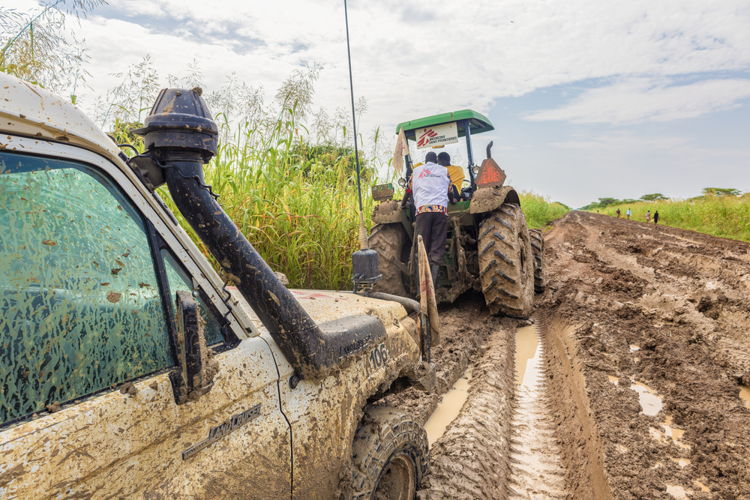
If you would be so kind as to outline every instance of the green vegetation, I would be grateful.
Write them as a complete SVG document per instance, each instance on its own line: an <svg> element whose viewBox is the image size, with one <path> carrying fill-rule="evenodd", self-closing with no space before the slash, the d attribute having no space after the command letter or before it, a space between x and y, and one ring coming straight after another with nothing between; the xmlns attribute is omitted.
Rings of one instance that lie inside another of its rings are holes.
<svg viewBox="0 0 750 500"><path fill-rule="evenodd" d="M651 210L652 215L657 210L660 216L659 224L667 225L701 232L721 237L746 241L750 241L750 192L741 196L733 195L706 195L683 201L673 200L662 200L650 202L640 201L634 203L614 204L594 210L600 213L615 216L619 207L624 218L626 209L630 208L633 214L631 219L646 222L646 211Z"/></svg>
<svg viewBox="0 0 750 500"><path fill-rule="evenodd" d="M56 92L70 91L70 100L75 104L77 99L76 91L85 81L88 75L83 66L88 59L82 43L77 38L75 32L66 26L66 14L75 18L83 17L96 7L105 4L105 0L54 0L47 2L41 2L37 8L24 12L9 7L0 7L0 72L8 73Z"/></svg>
<svg viewBox="0 0 750 500"><path fill-rule="evenodd" d="M358 247L357 237L358 218L353 156L348 150L336 148L316 148L303 141L292 144L279 137L279 141L267 150L246 149L231 143L224 144L205 172L206 181L220 197L219 201L225 210L273 269L284 272L293 287L346 289L351 287L351 255ZM368 216L372 210L372 200L365 196L365 212ZM168 195L164 189L161 195L167 199Z"/></svg>
<svg viewBox="0 0 750 500"><path fill-rule="evenodd" d="M526 218L527 223L530 228L542 228L548 225L553 221L561 217L571 209L560 202L550 202L543 197L529 192L525 192L520 194L522 209Z"/></svg>

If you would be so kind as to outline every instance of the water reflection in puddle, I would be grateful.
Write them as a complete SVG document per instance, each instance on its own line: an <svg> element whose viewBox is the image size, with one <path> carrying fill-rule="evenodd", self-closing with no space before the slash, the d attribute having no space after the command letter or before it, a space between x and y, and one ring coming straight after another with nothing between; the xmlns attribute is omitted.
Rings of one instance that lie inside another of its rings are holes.
<svg viewBox="0 0 750 500"><path fill-rule="evenodd" d="M536 361L541 355L539 348L539 339L536 330L534 326L526 326L518 329L516 333L516 384L528 386L538 375L538 371L539 363L529 361Z"/></svg>
<svg viewBox="0 0 750 500"><path fill-rule="evenodd" d="M672 458L672 460L676 463L682 468L686 467L686 466L691 464L690 460L686 458Z"/></svg>
<svg viewBox="0 0 750 500"><path fill-rule="evenodd" d="M629 387L638 393L641 407L643 413L648 416L654 416L658 414L663 407L663 400L654 390L644 384L637 382L635 382Z"/></svg>
<svg viewBox="0 0 750 500"><path fill-rule="evenodd" d="M680 499L687 499L688 497L686 491L682 486L676 485L670 485L668 484L666 489L667 493L671 495L673 498Z"/></svg>
<svg viewBox="0 0 750 500"><path fill-rule="evenodd" d="M468 397L468 391L471 378L471 368L468 368L448 392L443 395L440 402L425 424L428 441L430 447L441 437L442 437L450 423L457 417Z"/></svg>
<svg viewBox="0 0 750 500"><path fill-rule="evenodd" d="M739 396L743 403L746 408L750 409L750 387L746 386L740 385L739 390Z"/></svg>

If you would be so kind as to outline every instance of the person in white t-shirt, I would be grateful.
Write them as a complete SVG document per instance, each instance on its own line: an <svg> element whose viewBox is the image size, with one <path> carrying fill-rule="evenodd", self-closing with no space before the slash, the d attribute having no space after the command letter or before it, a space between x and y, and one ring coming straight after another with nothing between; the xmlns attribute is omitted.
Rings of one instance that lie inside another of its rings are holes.
<svg viewBox="0 0 750 500"><path fill-rule="evenodd" d="M451 184L447 168L437 163L437 155L433 152L429 152L425 157L425 163L414 168L412 175L411 185L416 213L416 234L422 236L426 251L428 255L434 284L437 286L439 270L445 250L448 226L447 208L449 200L449 189Z"/></svg>

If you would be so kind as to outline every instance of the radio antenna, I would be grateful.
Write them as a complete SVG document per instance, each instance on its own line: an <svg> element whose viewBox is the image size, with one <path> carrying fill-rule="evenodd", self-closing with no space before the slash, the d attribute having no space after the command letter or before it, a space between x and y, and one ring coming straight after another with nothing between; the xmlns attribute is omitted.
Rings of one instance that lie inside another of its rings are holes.
<svg viewBox="0 0 750 500"><path fill-rule="evenodd" d="M354 142L354 150L356 171L359 214L359 229L360 249L367 249L368 247L365 224L364 225L363 206L361 184L361 171L358 150L358 142L353 82L351 57L348 15L347 0L344 0L345 22L346 31L347 53L350 91L352 118Z"/></svg>

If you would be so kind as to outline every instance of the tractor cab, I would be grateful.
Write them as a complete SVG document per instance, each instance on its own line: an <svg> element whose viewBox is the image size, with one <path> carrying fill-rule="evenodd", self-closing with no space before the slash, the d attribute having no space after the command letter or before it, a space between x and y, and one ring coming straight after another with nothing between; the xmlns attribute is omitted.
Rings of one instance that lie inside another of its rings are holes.
<svg viewBox="0 0 750 500"><path fill-rule="evenodd" d="M451 180L461 194L461 200L451 207L452 211L468 208L468 202L477 187L477 179L481 167L476 167L471 136L495 130L489 118L473 110L459 110L412 120L398 124L396 131L398 137L396 157L403 153L405 172L400 184L405 185L411 177L412 169L420 164L428 151L439 153L444 151L450 154L451 162L449 169ZM495 179L502 171L494 164L495 169L488 169L483 178L490 174ZM487 153L488 159L490 155L489 147Z"/></svg>

